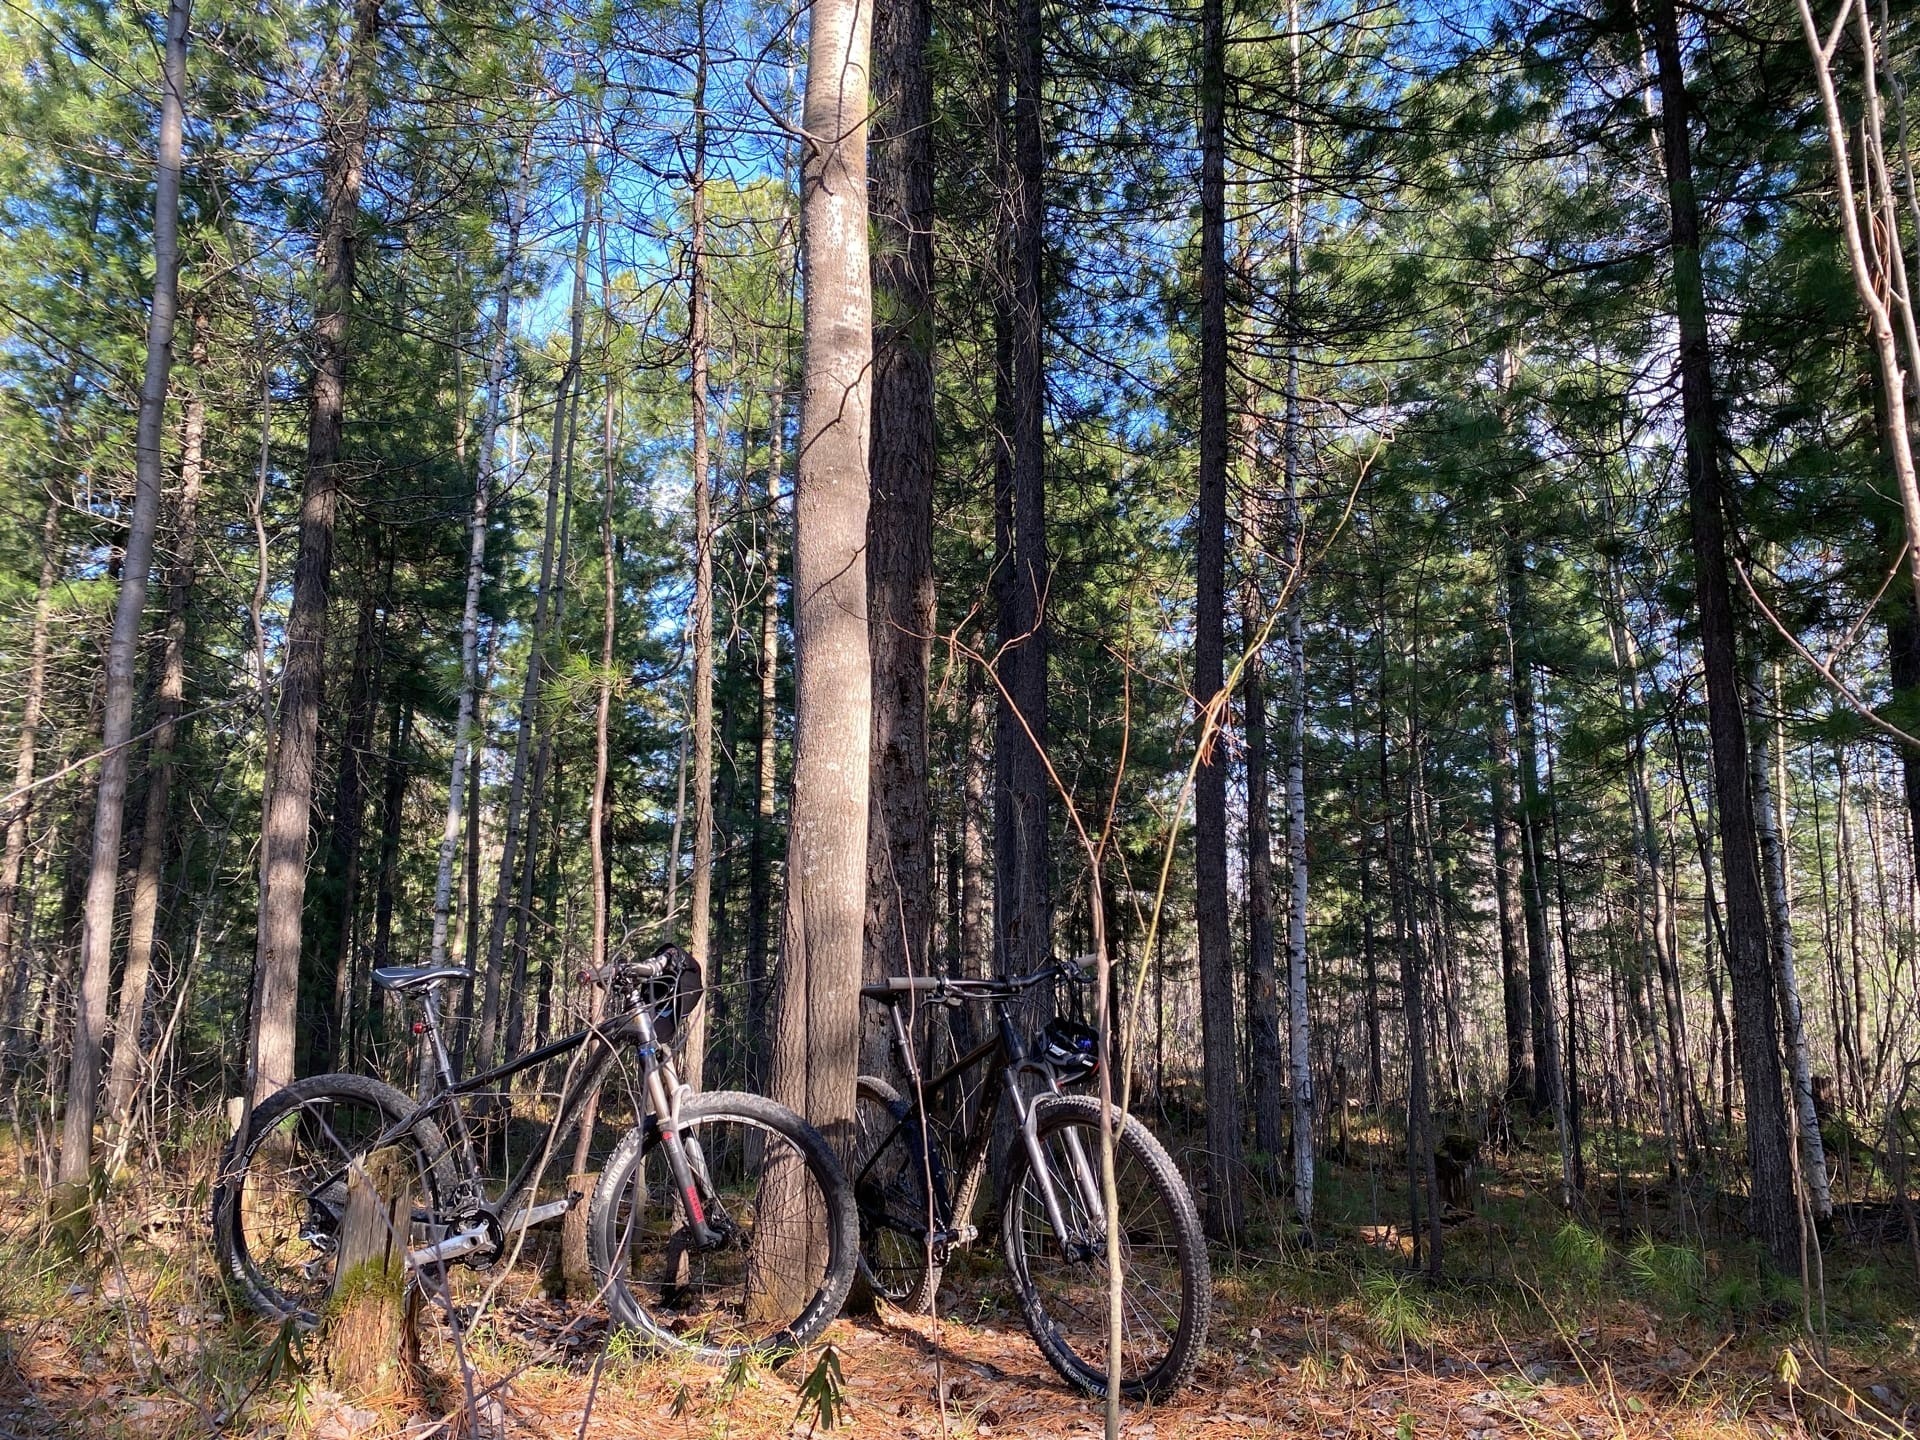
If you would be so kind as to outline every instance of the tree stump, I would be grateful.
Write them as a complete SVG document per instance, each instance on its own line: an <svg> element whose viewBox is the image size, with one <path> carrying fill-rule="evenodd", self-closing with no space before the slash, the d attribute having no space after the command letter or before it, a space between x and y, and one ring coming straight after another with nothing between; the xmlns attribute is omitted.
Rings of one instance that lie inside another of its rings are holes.
<svg viewBox="0 0 1920 1440"><path fill-rule="evenodd" d="M405 1271L415 1179L411 1154L401 1148L388 1146L355 1165L349 1176L347 1208L338 1239L335 1275L324 1324L323 1361L329 1385L346 1397L404 1391L417 1355L416 1296Z"/></svg>
<svg viewBox="0 0 1920 1440"><path fill-rule="evenodd" d="M592 1298L596 1289L588 1247L587 1224L589 1201L598 1179L597 1172L576 1172L567 1177L566 1186L568 1193L582 1197L563 1216L559 1247L548 1280L549 1290L555 1297L580 1301Z"/></svg>

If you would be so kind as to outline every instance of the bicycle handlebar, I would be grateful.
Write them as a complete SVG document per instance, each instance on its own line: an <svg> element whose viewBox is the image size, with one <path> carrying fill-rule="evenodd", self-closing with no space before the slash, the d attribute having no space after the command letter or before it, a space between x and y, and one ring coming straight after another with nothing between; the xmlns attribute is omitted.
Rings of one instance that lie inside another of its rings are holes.
<svg viewBox="0 0 1920 1440"><path fill-rule="evenodd" d="M1002 979L949 977L934 975L889 977L880 983L861 986L862 998L893 1004L910 995L921 994L952 1001L1010 999L1040 984L1056 979L1064 979L1074 983L1085 983L1093 979L1091 963L1096 957L1088 955L1060 959L1030 974Z"/></svg>

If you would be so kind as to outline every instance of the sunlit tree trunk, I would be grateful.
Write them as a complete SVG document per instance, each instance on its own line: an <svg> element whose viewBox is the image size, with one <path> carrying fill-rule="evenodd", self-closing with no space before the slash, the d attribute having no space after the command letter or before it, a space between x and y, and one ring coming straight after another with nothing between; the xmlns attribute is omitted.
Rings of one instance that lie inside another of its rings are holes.
<svg viewBox="0 0 1920 1440"><path fill-rule="evenodd" d="M305 478L273 756L262 831L260 916L256 948L250 1101L255 1104L294 1078L296 1017L308 840L324 684L327 617L335 518L343 483L340 457L362 187L381 11L380 0L356 0L342 92L323 118L326 208L318 255L318 297L313 325L314 361Z"/></svg>
<svg viewBox="0 0 1920 1440"><path fill-rule="evenodd" d="M692 169L690 178L688 332L691 416L691 457L696 564L693 622L692 744L693 858L690 880L689 952L705 971L711 968L714 814L713 744L714 740L714 574L709 432L709 289L706 221L707 149L706 103L708 76L706 4L697 3ZM682 1073L688 1084L700 1086L706 1046L706 1009L703 1005L690 1016L684 1029Z"/></svg>
<svg viewBox="0 0 1920 1440"><path fill-rule="evenodd" d="M872 14L869 0L814 0L802 124L807 136L802 172L803 374L794 517L795 729L782 959L776 986L770 1085L772 1094L807 1115L843 1155L850 1141L859 1026L858 981L862 966L868 827L871 659L863 550L867 541L872 341L871 277L868 250L866 149ZM801 1227L789 1243L804 1244L811 1227Z"/></svg>
<svg viewBox="0 0 1920 1440"><path fill-rule="evenodd" d="M189 0L173 0L168 8L157 155L154 243L155 279L137 424L135 492L107 656L101 758L79 960L80 970L57 1179L64 1186L82 1184L88 1174L111 978L114 922L139 643L161 497L164 422L177 309L179 197L182 161Z"/></svg>
<svg viewBox="0 0 1920 1440"><path fill-rule="evenodd" d="M198 507L204 479L206 422L205 371L207 356L206 321L196 308L192 321L192 362L197 378L186 398L181 431L181 482L173 520L174 557L169 576L167 618L155 703L155 726L147 760L148 784L141 848L130 906L128 941L118 998L106 1106L108 1130L122 1131L129 1116L143 1058L141 1045L168 843L173 775L184 698L188 607L194 578Z"/></svg>

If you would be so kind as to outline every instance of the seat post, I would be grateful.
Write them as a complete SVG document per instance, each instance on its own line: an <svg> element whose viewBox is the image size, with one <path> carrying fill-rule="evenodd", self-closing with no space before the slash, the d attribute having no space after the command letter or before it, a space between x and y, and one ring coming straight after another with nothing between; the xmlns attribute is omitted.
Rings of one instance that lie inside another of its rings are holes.
<svg viewBox="0 0 1920 1440"><path fill-rule="evenodd" d="M442 1090L452 1089L454 1081L450 1060L442 1042L438 1012L439 986L437 982L426 985L422 995L422 1014L426 1042L420 1062L419 1098L423 1103L432 1097L431 1081L437 1075Z"/></svg>

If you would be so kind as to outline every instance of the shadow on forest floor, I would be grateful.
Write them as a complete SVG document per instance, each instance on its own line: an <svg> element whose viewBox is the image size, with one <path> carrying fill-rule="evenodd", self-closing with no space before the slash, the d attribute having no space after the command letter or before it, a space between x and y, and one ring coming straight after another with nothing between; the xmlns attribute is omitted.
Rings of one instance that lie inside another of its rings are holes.
<svg viewBox="0 0 1920 1440"><path fill-rule="evenodd" d="M1209 1352L1193 1388L1155 1407L1127 1407L1126 1432L1146 1440L1294 1436L1331 1440L1518 1440L1824 1434L1911 1436L1920 1417L1920 1312L1904 1243L1834 1243L1826 1258L1826 1359L1806 1331L1807 1293L1764 1272L1740 1240L1715 1245L1675 1222L1663 1186L1596 1186L1592 1228L1567 1222L1552 1202L1541 1155L1511 1155L1448 1229L1448 1280L1437 1287L1410 1273L1395 1215L1403 1204L1384 1149L1369 1163L1326 1166L1320 1248L1304 1253L1255 1215L1249 1243L1237 1256L1215 1249L1216 1299ZM99 1252L82 1263L42 1243L28 1186L15 1181L0 1198L0 1440L64 1437L312 1436L319 1440L450 1434L435 1406L393 1395L346 1404L301 1378L297 1349L281 1331L233 1312L207 1250L203 1199L154 1178L117 1193ZM735 1440L808 1433L822 1417L798 1393L816 1358L804 1354L779 1372L648 1358L607 1337L604 1315L542 1296L540 1255L526 1255L463 1347L478 1383L500 1386L507 1436ZM963 1256L949 1271L940 1318L844 1317L827 1332L846 1382L837 1433L863 1440L1050 1440L1098 1433L1100 1405L1066 1389L1032 1346L994 1255ZM435 1391L452 1404L462 1389L445 1325L428 1320L422 1353Z"/></svg>

